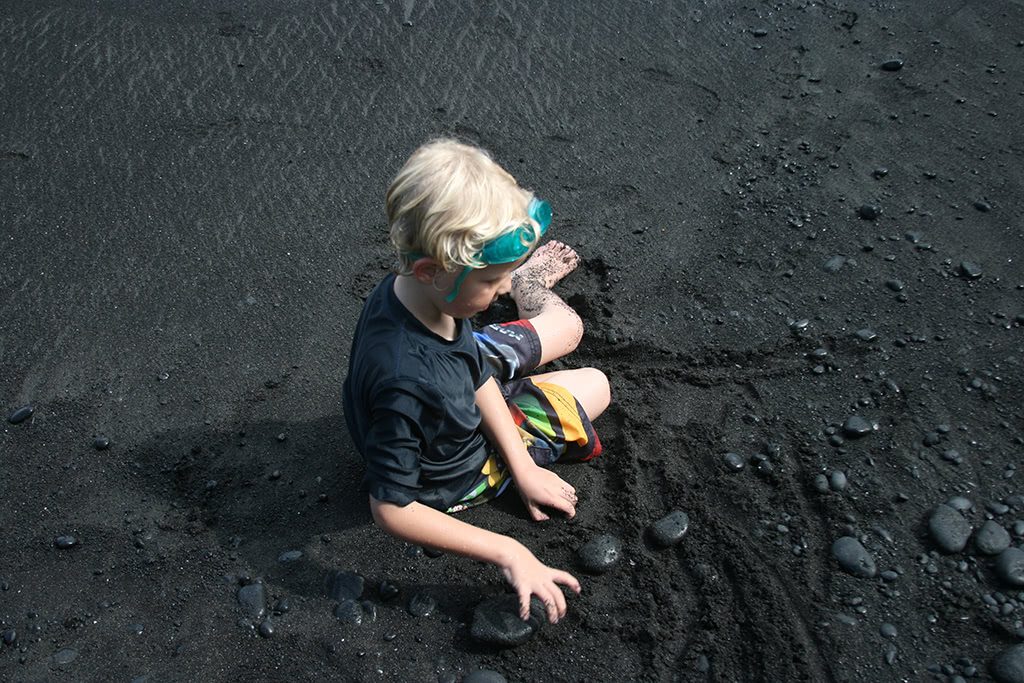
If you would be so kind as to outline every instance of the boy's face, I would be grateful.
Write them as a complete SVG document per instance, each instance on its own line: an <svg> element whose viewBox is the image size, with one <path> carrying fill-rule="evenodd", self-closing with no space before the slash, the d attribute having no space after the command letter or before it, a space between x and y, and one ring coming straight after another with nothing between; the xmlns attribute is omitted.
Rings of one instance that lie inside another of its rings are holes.
<svg viewBox="0 0 1024 683"><path fill-rule="evenodd" d="M456 318L466 318L471 317L487 309L498 297L511 291L511 273L526 259L524 258L510 264L491 265L478 269L472 269L463 281L454 300L450 302L442 302L442 311ZM437 277L437 284L448 293L453 288L460 271Z"/></svg>

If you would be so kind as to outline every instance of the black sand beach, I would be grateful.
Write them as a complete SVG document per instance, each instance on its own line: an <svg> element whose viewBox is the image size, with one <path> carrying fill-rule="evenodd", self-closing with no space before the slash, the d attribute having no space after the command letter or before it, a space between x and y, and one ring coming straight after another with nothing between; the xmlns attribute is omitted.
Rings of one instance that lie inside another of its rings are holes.
<svg viewBox="0 0 1024 683"><path fill-rule="evenodd" d="M0 393L5 417L28 405L33 413L0 434L0 679L15 681L457 681L486 668L512 681L1024 681L1024 571L1010 547L1024 543L1024 123L1024 7L1018 2L726 2L462 3L395 2L172 3L15 1L0 10ZM566 619L512 649L475 643L468 628L477 602L506 590L497 569L452 556L430 557L378 531L358 487L362 466L345 429L340 399L352 331L364 296L390 266L382 203L389 178L418 143L450 134L481 145L555 208L551 236L577 247L584 265L556 288L588 325L583 344L565 365L600 367L611 379L614 404L597 423L606 452L593 463L557 468L581 493L577 518L532 524L513 494L462 519L518 537L546 563L573 570L584 584ZM343 624L323 585L336 569L360 574L377 619ZM621 538L624 557L610 572L590 577L574 568L575 550L601 532ZM658 550L644 530L673 509L687 512L690 529L680 545ZM405 604L422 592L437 602L430 616L411 617ZM247 614L237 595L244 588L264 602L267 615ZM832 550L860 551L844 572ZM389 600L379 592L385 580L401 590Z"/></svg>

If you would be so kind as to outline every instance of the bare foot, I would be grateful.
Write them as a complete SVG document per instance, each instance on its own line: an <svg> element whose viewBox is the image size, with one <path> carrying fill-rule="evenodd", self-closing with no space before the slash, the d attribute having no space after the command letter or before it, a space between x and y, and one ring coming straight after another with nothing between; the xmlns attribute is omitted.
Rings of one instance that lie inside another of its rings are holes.
<svg viewBox="0 0 1024 683"><path fill-rule="evenodd" d="M557 241L550 241L540 247L529 257L525 263L514 271L512 275L514 289L538 282L546 289L550 289L563 278L577 268L581 260L576 251L564 243Z"/></svg>

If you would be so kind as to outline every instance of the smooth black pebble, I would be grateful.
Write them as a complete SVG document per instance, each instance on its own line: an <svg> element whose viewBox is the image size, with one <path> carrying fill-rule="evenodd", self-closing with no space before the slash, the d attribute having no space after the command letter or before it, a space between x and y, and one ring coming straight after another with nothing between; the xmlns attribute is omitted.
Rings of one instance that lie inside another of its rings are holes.
<svg viewBox="0 0 1024 683"><path fill-rule="evenodd" d="M79 541L73 535L60 535L54 541L54 545L59 549L67 549L76 545Z"/></svg>
<svg viewBox="0 0 1024 683"><path fill-rule="evenodd" d="M863 328L855 331L855 336L862 341L869 342L875 341L877 338L877 333L869 328Z"/></svg>
<svg viewBox="0 0 1024 683"><path fill-rule="evenodd" d="M622 553L621 543L618 538L607 534L603 534L594 538L582 546L577 552L577 559L580 566L584 571L595 573L602 573L610 569L621 559Z"/></svg>
<svg viewBox="0 0 1024 683"><path fill-rule="evenodd" d="M933 539L941 551L948 554L963 551L972 533L972 527L969 521L957 510L945 504L939 504L928 519L928 529Z"/></svg>
<svg viewBox="0 0 1024 683"><path fill-rule="evenodd" d="M842 429L844 434L847 438L856 439L864 437L870 434L873 430L871 423L859 416L854 415L847 418L843 425Z"/></svg>
<svg viewBox="0 0 1024 683"><path fill-rule="evenodd" d="M849 536L845 536L836 540L832 546L832 553L843 571L854 576L865 578L872 578L876 575L877 569L874 559L857 539Z"/></svg>
<svg viewBox="0 0 1024 683"><path fill-rule="evenodd" d="M344 599L335 607L334 614L335 618L344 623L354 625L358 625L362 624L364 616L364 611L362 605L354 599Z"/></svg>
<svg viewBox="0 0 1024 683"><path fill-rule="evenodd" d="M1024 643L1019 643L1008 648L999 653L990 663L990 671L995 680L999 683L1024 683Z"/></svg>
<svg viewBox="0 0 1024 683"><path fill-rule="evenodd" d="M884 62L879 66L883 71L892 72L896 72L902 69L904 65L903 60L899 59L892 59Z"/></svg>
<svg viewBox="0 0 1024 683"><path fill-rule="evenodd" d="M382 601L388 601L398 596L400 592L400 590L397 585L386 580L381 582L378 590L378 594Z"/></svg>
<svg viewBox="0 0 1024 683"><path fill-rule="evenodd" d="M1015 586L1024 586L1024 551L1016 547L1011 547L1002 551L996 560L995 566L995 570L1000 579L1009 584Z"/></svg>
<svg viewBox="0 0 1024 683"><path fill-rule="evenodd" d="M829 273L837 273L847 261L846 257L841 255L834 255L827 260L822 266L823 270Z"/></svg>
<svg viewBox="0 0 1024 683"><path fill-rule="evenodd" d="M357 600L362 596L364 588L364 578L357 573L345 570L336 570L329 573L326 583L326 590L328 597L336 601L340 602L347 599Z"/></svg>
<svg viewBox="0 0 1024 683"><path fill-rule="evenodd" d="M94 449L102 451L109 449L111 443L109 439L105 437L96 437L93 442Z"/></svg>
<svg viewBox="0 0 1024 683"><path fill-rule="evenodd" d="M294 563L300 559L303 555L302 551L296 550L292 550L281 553L278 558L278 562L284 564Z"/></svg>
<svg viewBox="0 0 1024 683"><path fill-rule="evenodd" d="M407 605L407 610L413 617L427 617L431 615L436 608L436 601L431 597L424 593L417 593L411 597Z"/></svg>
<svg viewBox="0 0 1024 683"><path fill-rule="evenodd" d="M26 405L12 411L8 416L8 422L12 424L18 424L25 421L33 415L35 409L30 405Z"/></svg>
<svg viewBox="0 0 1024 683"><path fill-rule="evenodd" d="M976 263L968 261L962 261L958 267L958 273L963 277L970 279L979 279L982 275L982 269L980 265Z"/></svg>
<svg viewBox="0 0 1024 683"><path fill-rule="evenodd" d="M860 218L866 220L876 220L882 213L882 209L880 206L873 204L864 204L857 209L857 213Z"/></svg>
<svg viewBox="0 0 1024 683"><path fill-rule="evenodd" d="M649 533L653 542L662 547L668 547L682 541L689 529L689 517L685 512L677 510L672 512L656 522L649 529Z"/></svg>
<svg viewBox="0 0 1024 683"><path fill-rule="evenodd" d="M974 544L978 551L987 555L998 555L1010 546L1010 536L1006 529L996 522L988 519L974 535Z"/></svg>
<svg viewBox="0 0 1024 683"><path fill-rule="evenodd" d="M519 616L519 598L514 593L492 597L482 602L475 608L470 631L472 637L479 642L506 647L518 646L528 641L541 626L546 618L546 611L542 601L535 596L531 598L529 618L524 621Z"/></svg>
<svg viewBox="0 0 1024 683"><path fill-rule="evenodd" d="M743 457L733 452L728 452L723 457L723 463L728 470L735 471L739 471L743 469L745 465L745 461Z"/></svg>
<svg viewBox="0 0 1024 683"><path fill-rule="evenodd" d="M265 590L263 584L259 583L253 583L240 588L237 595L238 601L246 615L253 621L259 620L264 616L266 608L265 603Z"/></svg>

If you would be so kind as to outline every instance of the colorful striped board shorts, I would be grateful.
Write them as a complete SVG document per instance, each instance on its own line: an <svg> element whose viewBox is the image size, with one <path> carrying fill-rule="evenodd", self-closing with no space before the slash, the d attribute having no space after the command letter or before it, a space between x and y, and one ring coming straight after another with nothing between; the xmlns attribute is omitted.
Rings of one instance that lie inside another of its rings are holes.
<svg viewBox="0 0 1024 683"><path fill-rule="evenodd" d="M546 466L556 462L583 462L598 456L603 448L588 417L580 404L568 390L556 384L533 380L525 375L538 367L541 351L539 338L529 320L519 320L507 323L490 325L473 332L485 358L491 363L512 417L529 454L538 465ZM503 492L512 480L503 460L496 452L490 452L476 481L447 512L454 513L492 500Z"/></svg>

